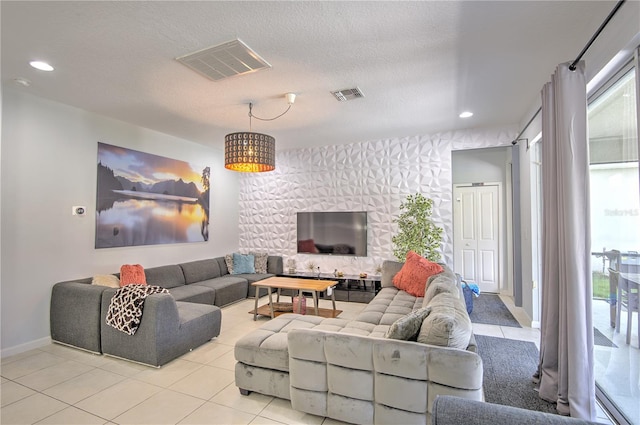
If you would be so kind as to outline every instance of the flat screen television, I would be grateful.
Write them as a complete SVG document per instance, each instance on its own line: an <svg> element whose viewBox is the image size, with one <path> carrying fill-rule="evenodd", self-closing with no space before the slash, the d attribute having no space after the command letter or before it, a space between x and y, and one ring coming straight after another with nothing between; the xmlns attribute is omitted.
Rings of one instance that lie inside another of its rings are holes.
<svg viewBox="0 0 640 425"><path fill-rule="evenodd" d="M367 212L297 212L297 253L351 256L367 256Z"/></svg>

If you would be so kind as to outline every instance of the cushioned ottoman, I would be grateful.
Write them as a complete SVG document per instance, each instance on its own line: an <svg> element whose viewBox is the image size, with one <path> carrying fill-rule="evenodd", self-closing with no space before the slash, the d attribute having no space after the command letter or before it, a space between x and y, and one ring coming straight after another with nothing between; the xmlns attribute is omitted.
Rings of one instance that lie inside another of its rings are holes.
<svg viewBox="0 0 640 425"><path fill-rule="evenodd" d="M236 342L234 352L237 362L235 368L235 382L243 395L251 391L286 399L290 399L289 370L289 359L287 341L287 331L294 329L312 328L320 324L325 319L321 317L293 314L284 314L266 323L258 329L246 335Z"/></svg>

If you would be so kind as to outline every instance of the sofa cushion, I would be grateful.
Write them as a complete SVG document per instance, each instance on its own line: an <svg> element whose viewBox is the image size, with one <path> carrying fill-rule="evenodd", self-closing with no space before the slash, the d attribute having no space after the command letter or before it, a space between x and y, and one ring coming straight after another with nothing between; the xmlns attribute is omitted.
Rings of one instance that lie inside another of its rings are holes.
<svg viewBox="0 0 640 425"><path fill-rule="evenodd" d="M405 264L399 272L393 277L393 285L399 289L406 291L408 293L417 297L424 297L427 280L430 276L443 272L443 268L439 264L431 262L411 250L407 255Z"/></svg>
<svg viewBox="0 0 640 425"><path fill-rule="evenodd" d="M186 284L190 284L222 276L221 274L219 263L216 258L212 259L207 259L194 261L180 264L183 272Z"/></svg>
<svg viewBox="0 0 640 425"><path fill-rule="evenodd" d="M236 274L255 273L255 257L250 254L245 254L233 253L233 272L230 274Z"/></svg>
<svg viewBox="0 0 640 425"><path fill-rule="evenodd" d="M183 286L185 282L183 271L179 265L168 265L150 268L144 270L147 283L153 285L160 286L168 289L176 287Z"/></svg>
<svg viewBox="0 0 640 425"><path fill-rule="evenodd" d="M184 285L168 289L170 294L178 301L193 303L213 305L215 304L216 293L215 289L204 286L196 285Z"/></svg>
<svg viewBox="0 0 640 425"><path fill-rule="evenodd" d="M221 307L236 301L247 298L248 288L248 284L247 280L237 276L224 275L220 277L195 283L192 285L203 286L215 289L215 305Z"/></svg>
<svg viewBox="0 0 640 425"><path fill-rule="evenodd" d="M121 266L120 271L120 286L123 286L131 284L146 284L146 280L143 266L139 264L126 264Z"/></svg>
<svg viewBox="0 0 640 425"><path fill-rule="evenodd" d="M233 277L240 278L244 279L248 281L248 290L247 297L251 298L255 297L256 291L256 287L251 285L252 283L269 278L269 277L273 277L276 275L269 273L265 274L251 273L245 274L239 274L233 275ZM266 295L269 291L273 292L277 290L274 288L266 288L262 287L264 288L260 288L260 296Z"/></svg>
<svg viewBox="0 0 640 425"><path fill-rule="evenodd" d="M411 295L394 287L386 287L381 289L374 299L370 301L362 312L356 316L355 320L378 325L385 325L390 326L397 320L414 310L422 307L422 297L418 298Z"/></svg>
<svg viewBox="0 0 640 425"><path fill-rule="evenodd" d="M259 328L249 333L237 341L234 348L235 359L239 362L254 366L283 371L289 371L289 358L287 344L287 332L293 329L309 329L314 327L323 322L324 318L313 316L306 316L295 314L284 314L266 323Z"/></svg>
<svg viewBox="0 0 640 425"><path fill-rule="evenodd" d="M116 288L120 288L120 281L118 277L114 275L95 275L92 280L91 284L94 285L109 287Z"/></svg>
<svg viewBox="0 0 640 425"><path fill-rule="evenodd" d="M429 313L431 309L428 307L423 307L408 314L395 321L390 327L386 333L384 338L403 340L415 340L421 328L422 323Z"/></svg>
<svg viewBox="0 0 640 425"><path fill-rule="evenodd" d="M416 340L421 343L460 349L467 349L472 333L472 326L463 301L450 293L440 293L434 297L428 305L430 312L423 322Z"/></svg>

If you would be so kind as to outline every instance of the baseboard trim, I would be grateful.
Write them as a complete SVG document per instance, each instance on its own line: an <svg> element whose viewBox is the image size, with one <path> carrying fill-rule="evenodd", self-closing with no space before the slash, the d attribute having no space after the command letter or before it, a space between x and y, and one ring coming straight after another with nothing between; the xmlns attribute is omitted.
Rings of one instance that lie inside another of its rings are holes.
<svg viewBox="0 0 640 425"><path fill-rule="evenodd" d="M0 357L3 358L23 353L30 350L39 348L43 347L52 343L51 337L45 337L40 339L39 339L22 344L0 350Z"/></svg>

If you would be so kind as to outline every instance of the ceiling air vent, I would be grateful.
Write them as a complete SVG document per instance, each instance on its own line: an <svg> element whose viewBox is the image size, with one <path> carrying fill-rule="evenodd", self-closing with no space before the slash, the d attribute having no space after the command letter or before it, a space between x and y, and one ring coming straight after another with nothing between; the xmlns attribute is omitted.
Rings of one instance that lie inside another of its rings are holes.
<svg viewBox="0 0 640 425"><path fill-rule="evenodd" d="M356 87L351 89L346 89L330 92L335 96L338 101L345 101L364 97L364 95L360 89L360 88Z"/></svg>
<svg viewBox="0 0 640 425"><path fill-rule="evenodd" d="M271 65L239 39L211 47L176 58L176 60L213 81L218 81L232 76L248 74L266 68L271 68Z"/></svg>

